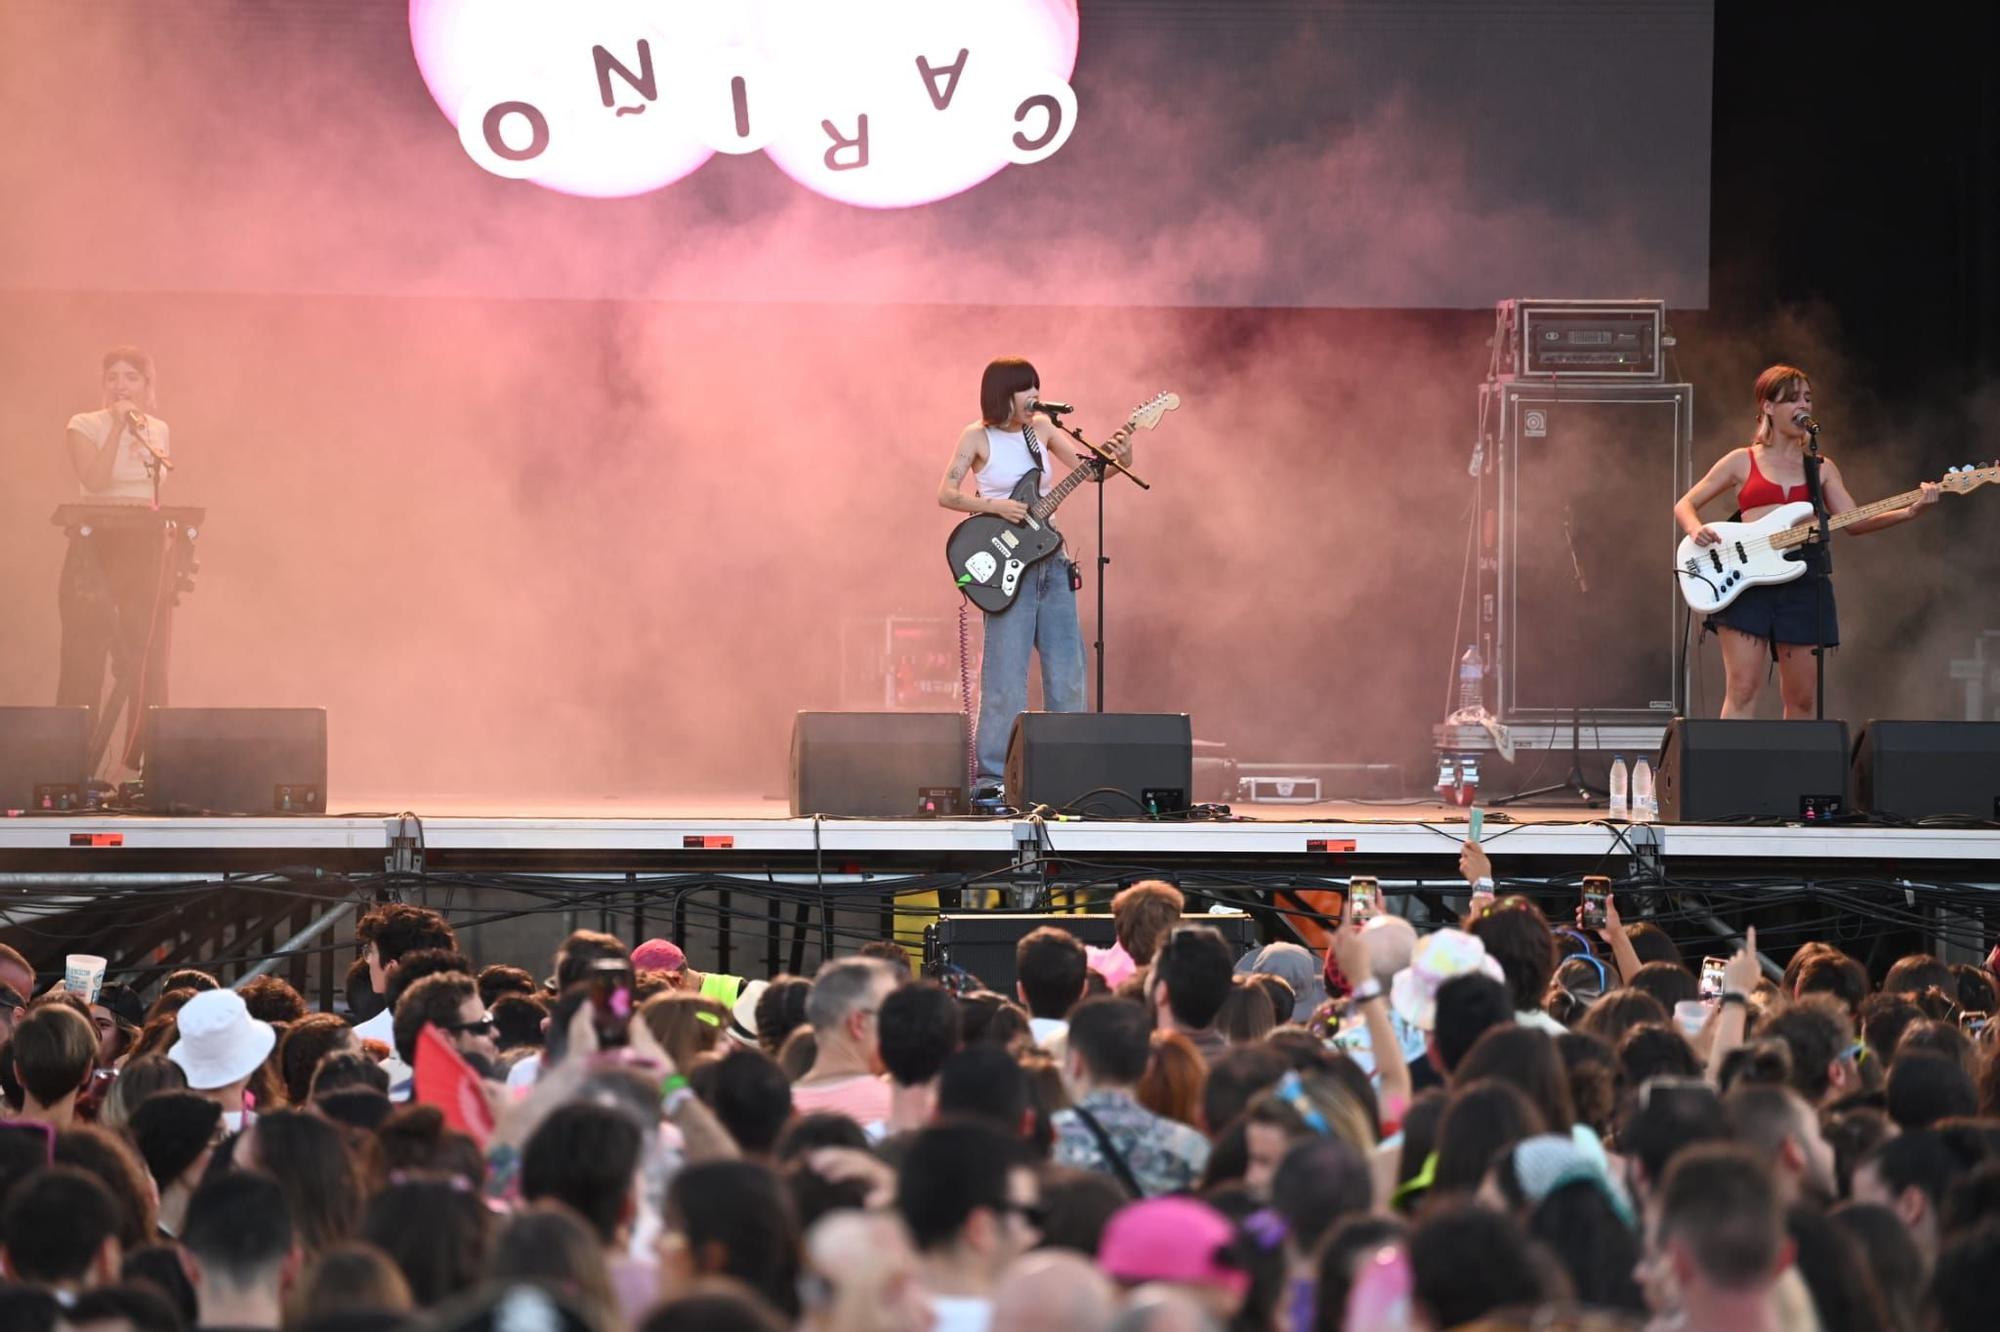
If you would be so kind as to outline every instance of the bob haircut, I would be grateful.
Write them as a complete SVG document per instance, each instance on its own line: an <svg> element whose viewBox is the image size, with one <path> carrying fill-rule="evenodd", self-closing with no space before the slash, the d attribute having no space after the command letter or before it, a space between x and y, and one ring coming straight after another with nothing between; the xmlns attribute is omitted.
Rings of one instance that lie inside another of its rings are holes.
<svg viewBox="0 0 2000 1332"><path fill-rule="evenodd" d="M1039 389L1039 376L1031 363L1020 357L1004 357L992 361L983 372L980 393L981 416L984 424L996 426L1006 423L1012 415L1012 396L1027 389Z"/></svg>

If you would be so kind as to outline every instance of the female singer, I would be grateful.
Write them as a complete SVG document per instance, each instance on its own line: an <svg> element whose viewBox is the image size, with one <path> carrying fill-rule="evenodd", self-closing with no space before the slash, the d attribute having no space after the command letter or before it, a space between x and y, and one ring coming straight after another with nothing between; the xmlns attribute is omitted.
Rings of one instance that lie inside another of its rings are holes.
<svg viewBox="0 0 2000 1332"><path fill-rule="evenodd" d="M1719 634L1725 671L1724 719L1749 714L1775 659L1786 719L1812 718L1817 707L1814 647L1833 648L1839 641L1835 601L1823 551L1807 550L1808 573L1788 583L1751 586L1731 604L1707 618ZM1700 545L1712 545L1721 538L1698 516L1698 508L1723 494L1734 490L1740 521L1753 522L1780 505L1810 500L1805 473L1812 403L1811 382L1802 370L1782 364L1768 367L1755 381L1756 432L1750 444L1727 453L1674 506L1676 522ZM1907 506L1852 525L1845 530L1860 535L1909 521L1938 499L1938 486L1925 483L1921 498ZM1857 507L1836 464L1828 457L1822 464L1822 491L1830 517Z"/></svg>
<svg viewBox="0 0 2000 1332"><path fill-rule="evenodd" d="M164 549L160 525L133 513L133 522L103 521L72 526L58 591L62 633L57 705L101 707L108 658L127 698L136 698L135 709L165 701L164 662L148 673L149 646L164 641L165 600L161 589ZM148 413L155 404L154 366L148 354L134 347L116 347L103 354L101 372L102 409L71 416L66 431L67 452L85 505L119 505L142 511L153 498L170 446L168 424Z"/></svg>
<svg viewBox="0 0 2000 1332"><path fill-rule="evenodd" d="M1013 604L1001 612L985 614L980 709L976 734L977 772L973 799L998 802L1013 720L1027 705L1030 652L1040 655L1045 705L1049 711L1083 711L1087 706L1084 660L1075 592L1080 580L1066 550L1032 565ZM1043 493L1054 483L1041 451L1045 445L1066 474L1080 463L1068 440L1046 415L1031 410L1039 391L1038 373L1025 359L1010 357L992 361L983 372L980 393L981 418L963 429L939 489L938 504L960 512L992 514L1018 524L1024 520L1027 506L1011 498L1013 487L1031 470L1040 468ZM1127 431L1120 429L1104 447L1122 462L1128 457ZM970 494L962 485L969 471L976 482Z"/></svg>

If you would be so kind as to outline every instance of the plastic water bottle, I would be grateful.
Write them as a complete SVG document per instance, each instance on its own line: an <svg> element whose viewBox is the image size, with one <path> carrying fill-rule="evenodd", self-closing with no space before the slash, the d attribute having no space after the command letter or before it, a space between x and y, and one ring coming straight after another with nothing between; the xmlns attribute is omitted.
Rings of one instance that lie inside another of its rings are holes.
<svg viewBox="0 0 2000 1332"><path fill-rule="evenodd" d="M1657 819L1658 809L1652 770L1648 759L1642 756L1635 758L1632 772L1631 805L1631 817L1634 822L1651 823Z"/></svg>
<svg viewBox="0 0 2000 1332"><path fill-rule="evenodd" d="M1608 778L1609 800L1609 818L1616 820L1623 820L1629 817L1628 782L1628 769L1623 755L1614 755Z"/></svg>
<svg viewBox="0 0 2000 1332"><path fill-rule="evenodd" d="M1468 646L1461 658L1459 669L1458 709L1460 713L1475 714L1483 709L1483 688L1484 664L1476 643Z"/></svg>

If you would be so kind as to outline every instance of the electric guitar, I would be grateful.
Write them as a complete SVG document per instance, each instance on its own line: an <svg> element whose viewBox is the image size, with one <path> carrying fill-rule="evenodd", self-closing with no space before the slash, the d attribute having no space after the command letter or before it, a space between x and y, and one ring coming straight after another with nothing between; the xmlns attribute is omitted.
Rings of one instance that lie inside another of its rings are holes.
<svg viewBox="0 0 2000 1332"><path fill-rule="evenodd" d="M1676 551L1675 570L1683 597L1692 610L1706 615L1728 606L1751 586L1784 583L1804 574L1803 549L1818 536L1819 527L1809 502L1796 502L1780 506L1754 522L1718 522L1709 525L1721 539L1715 545L1699 546L1692 535L1683 538ZM1912 490L1829 518L1828 533L1902 507L1921 497L1921 490ZM1949 471L1938 482L1943 490L1963 494L2000 479L2000 463L1980 469L1969 465Z"/></svg>
<svg viewBox="0 0 2000 1332"><path fill-rule="evenodd" d="M1044 494L1040 494L1041 469L1030 469L1015 486L1010 498L1026 505L1029 512L1020 524L989 514L976 514L960 522L949 536L946 549L948 565L959 589L981 610L995 614L1013 605L1024 572L1062 547L1062 535L1048 523L1049 517L1065 498L1081 484L1100 475L1103 464L1094 456L1085 457L1071 473ZM1126 419L1127 430L1152 429L1168 411L1180 407L1179 395L1164 391L1138 408Z"/></svg>

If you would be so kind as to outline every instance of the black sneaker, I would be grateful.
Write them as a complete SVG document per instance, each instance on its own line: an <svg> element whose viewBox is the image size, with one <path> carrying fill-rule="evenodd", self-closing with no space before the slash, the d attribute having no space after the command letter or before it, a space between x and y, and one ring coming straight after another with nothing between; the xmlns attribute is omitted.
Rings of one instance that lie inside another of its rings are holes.
<svg viewBox="0 0 2000 1332"><path fill-rule="evenodd" d="M994 813L1006 808L1006 803L1004 787L1001 783L984 783L974 788L970 802L971 809L977 813Z"/></svg>

